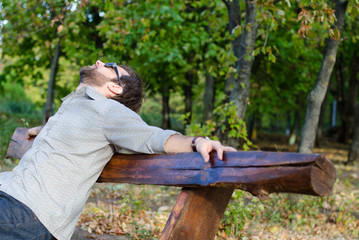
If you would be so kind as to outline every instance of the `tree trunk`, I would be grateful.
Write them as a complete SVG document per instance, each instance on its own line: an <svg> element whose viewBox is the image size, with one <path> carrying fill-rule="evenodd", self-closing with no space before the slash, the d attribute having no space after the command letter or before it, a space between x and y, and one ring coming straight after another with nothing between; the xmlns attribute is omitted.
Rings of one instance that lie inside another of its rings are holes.
<svg viewBox="0 0 359 240"><path fill-rule="evenodd" d="M240 119L244 118L248 101L250 88L250 81L251 69L254 58L253 52L257 33L258 26L256 19L256 1L246 0L246 20L245 24L241 38L240 44L233 47L235 55L238 59L236 63L236 67L238 76L235 80L233 89L230 96L229 100L233 102L236 107L237 111L237 115Z"/></svg>
<svg viewBox="0 0 359 240"><path fill-rule="evenodd" d="M334 99L331 105L331 128L334 128L336 126L337 116L337 99Z"/></svg>
<svg viewBox="0 0 359 240"><path fill-rule="evenodd" d="M298 152L303 153L311 153L314 145L319 118L320 111L322 103L326 93L330 78L336 58L336 55L340 40L331 39L327 39L325 52L320 70L317 79L316 83L312 91L308 94L307 101L307 106L305 119L302 131L301 139L299 145ZM335 12L337 20L335 24L338 29L341 32L345 19L345 15L348 3L348 1L337 0L336 5L336 10Z"/></svg>
<svg viewBox="0 0 359 240"><path fill-rule="evenodd" d="M321 107L319 119L317 131L315 145L319 147L320 147L322 142L323 142L323 133L324 123L326 111L328 104L328 93L329 91L326 92L326 93Z"/></svg>
<svg viewBox="0 0 359 240"><path fill-rule="evenodd" d="M232 34L233 29L238 26L241 26L241 14L239 2L238 0L223 0L227 8L228 16L229 20L228 29L229 33ZM225 93L227 97L227 101L229 99L233 86L233 82L235 81L234 74L233 74L228 78L226 79L225 86ZM237 36L233 39L232 43L234 54L238 59L240 55L239 48L241 41L241 36Z"/></svg>
<svg viewBox="0 0 359 240"><path fill-rule="evenodd" d="M162 122L161 126L163 129L167 129L171 128L170 119L170 115L169 100L170 96L169 92L169 88L167 86L163 86L162 89Z"/></svg>
<svg viewBox="0 0 359 240"><path fill-rule="evenodd" d="M352 163L359 162L359 123L358 125L359 119L359 104L357 104L355 111L355 123L356 123L353 128L353 139L350 148L348 156L348 159L346 163Z"/></svg>
<svg viewBox="0 0 359 240"><path fill-rule="evenodd" d="M344 88L342 96L343 102L340 106L341 114L342 125L341 132L339 137L339 141L346 144L348 143L350 138L353 131L354 115L356 102L357 98L358 84L357 74L359 73L359 60L358 47L356 51L354 48L354 52L351 61L350 72L351 72L347 89L346 94L344 92ZM344 82L343 80L343 85L345 85Z"/></svg>
<svg viewBox="0 0 359 240"><path fill-rule="evenodd" d="M278 119L278 115L277 113L273 113L270 121L270 131L271 133L275 133L278 132L278 127L279 123Z"/></svg>
<svg viewBox="0 0 359 240"><path fill-rule="evenodd" d="M237 58L236 65L238 76L236 80L233 75L228 81L227 79L225 86L227 95L230 101L234 101L237 109L237 114L239 118L244 118L246 107L242 108L239 106L243 99L245 99L245 107L247 104L247 99L249 95L249 80L253 58L248 59L254 50L254 45L258 26L256 22L256 1L246 0L246 20L244 29L240 37L235 37L232 43L234 54ZM230 34L236 26L241 26L241 14L239 2L238 0L223 0L227 7L229 19L229 24L228 26ZM229 199L235 189L226 189L225 198ZM224 135L220 133L220 138L223 143L227 144L228 135ZM220 193L213 191L208 192L215 197ZM233 80L233 89L230 94L229 88L232 84ZM245 91L242 91L242 84L245 83ZM224 210L220 213L223 214Z"/></svg>
<svg viewBox="0 0 359 240"><path fill-rule="evenodd" d="M253 60L253 55L254 47L258 25L256 21L256 1L246 0L246 20L240 37L236 37L232 42L234 54L237 58L236 65L237 77L232 76L233 82L233 88L228 99L236 106L236 114L240 119L244 119L249 96L249 82ZM224 1L227 7L229 18L229 28L231 32L240 22L239 1ZM219 138L224 144L238 147L238 139L232 139L228 138L228 133L223 133L219 130L217 134ZM226 81L226 89L230 83Z"/></svg>
<svg viewBox="0 0 359 240"><path fill-rule="evenodd" d="M339 142L347 144L349 139L348 128L348 120L347 109L348 105L347 98L345 95L345 87L347 80L344 69L344 59L342 51L341 51L338 56L338 60L335 65L337 85L337 92L338 110L340 114L341 121L341 125L339 137Z"/></svg>
<svg viewBox="0 0 359 240"><path fill-rule="evenodd" d="M295 110L294 115L294 121L292 126L291 127L289 137L289 145L294 145L296 142L297 138L297 134L300 123L300 111L302 104L298 96L297 98L297 105L299 107Z"/></svg>
<svg viewBox="0 0 359 240"><path fill-rule="evenodd" d="M192 92L194 73L193 75L193 70L189 70L191 71L186 72L185 76L186 80L186 82L183 87L184 88L185 102L185 113L187 116L186 120L185 120L187 125L191 123L192 111L192 102L193 90Z"/></svg>
<svg viewBox="0 0 359 240"><path fill-rule="evenodd" d="M202 124L205 124L206 121L212 119L213 117L214 106L215 100L215 79L208 71L208 69L205 65L204 69L206 74L205 75L205 90L203 100L203 111ZM205 45L203 53L205 56L205 53L208 49L209 44L205 44ZM206 32L211 35L210 31L210 27L209 26L205 26ZM214 58L210 59L211 63L212 61L216 62L218 61Z"/></svg>
<svg viewBox="0 0 359 240"><path fill-rule="evenodd" d="M215 90L214 85L215 83L214 78L211 74L207 73L206 76L205 91L203 101L203 118L202 123L205 124L205 122L213 117L214 104L215 96Z"/></svg>
<svg viewBox="0 0 359 240"><path fill-rule="evenodd" d="M348 102L350 102L351 110L348 111L354 112L355 117L354 118L352 123L351 121L352 127L352 141L349 152L347 163L350 163L359 162L359 109L359 105L357 102L357 95L359 80L357 76L359 72L359 55L358 51L355 51L354 55L352 60L351 73L348 92Z"/></svg>
<svg viewBox="0 0 359 240"><path fill-rule="evenodd" d="M44 115L43 122L46 123L53 113L53 108L54 92L56 77L58 69L58 65L61 49L61 36L58 40L51 63L51 67L48 85L47 94L47 99L46 99Z"/></svg>
<svg viewBox="0 0 359 240"><path fill-rule="evenodd" d="M359 79L358 75L359 73L359 48L357 48L352 59L351 64L352 62L351 71L351 75L350 75L348 91L347 96L348 101L347 99L348 104L347 113L350 117L348 119L348 124L350 127L349 129L352 133L354 123L358 123L358 121L354 121L354 114L356 110L356 104L358 95Z"/></svg>
<svg viewBox="0 0 359 240"><path fill-rule="evenodd" d="M247 128L248 138L251 140L255 140L256 138L256 118L257 120L256 115L254 112L249 118L248 125L247 123Z"/></svg>
<svg viewBox="0 0 359 240"><path fill-rule="evenodd" d="M297 109L294 114L295 115L294 122L291 128L289 136L289 145L294 145L296 143L297 137L297 133L299 125L299 122L300 118L299 120L300 114L299 109Z"/></svg>

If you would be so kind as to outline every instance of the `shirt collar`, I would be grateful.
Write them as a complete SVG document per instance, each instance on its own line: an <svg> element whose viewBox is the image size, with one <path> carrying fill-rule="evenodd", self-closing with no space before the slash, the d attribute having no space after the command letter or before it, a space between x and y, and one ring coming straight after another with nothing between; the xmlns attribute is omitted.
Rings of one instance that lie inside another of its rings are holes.
<svg viewBox="0 0 359 240"><path fill-rule="evenodd" d="M73 92L60 100L64 101L70 97L73 96L83 96L87 95L90 98L94 100L108 99L106 97L92 87L88 86L85 86L76 91L74 92Z"/></svg>
<svg viewBox="0 0 359 240"><path fill-rule="evenodd" d="M93 88L89 86L85 86L87 87L84 87L78 90L80 91L84 88L83 92L84 90L86 94L86 95L94 100L99 100L108 99L105 96Z"/></svg>

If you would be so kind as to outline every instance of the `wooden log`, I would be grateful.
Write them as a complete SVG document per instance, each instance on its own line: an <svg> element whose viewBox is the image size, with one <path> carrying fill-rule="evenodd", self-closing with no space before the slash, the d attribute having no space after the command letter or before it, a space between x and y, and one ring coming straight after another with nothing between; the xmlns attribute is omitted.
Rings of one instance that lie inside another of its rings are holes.
<svg viewBox="0 0 359 240"><path fill-rule="evenodd" d="M16 128L11 139L7 150L6 157L7 158L15 158L20 159L31 147L33 143L34 138L28 139L26 138L28 130L27 128Z"/></svg>
<svg viewBox="0 0 359 240"><path fill-rule="evenodd" d="M214 239L219 225L233 192L234 189L219 187L205 187L201 188L183 188L180 194L161 235L160 240L165 240L169 239L173 240L194 239L199 239L203 240Z"/></svg>
<svg viewBox="0 0 359 240"><path fill-rule="evenodd" d="M146 184L189 187L201 187L208 186L238 188L250 192L254 195L261 197L273 192L285 192L324 196L330 192L336 178L335 169L332 163L324 155L288 153L267 152L226 152L224 155L224 161L219 160L215 153L211 153L211 159L209 163L204 163L200 154L196 153L186 153L159 155L114 155L110 162L106 166L98 181L140 184Z"/></svg>
<svg viewBox="0 0 359 240"><path fill-rule="evenodd" d="M210 162L205 163L199 153L186 153L153 155L137 154L115 154L105 167L98 181L103 182L110 182L140 184L146 184L187 187L216 187L237 188L247 191L260 198L264 198L270 193L279 192L297 193L318 196L323 196L331 192L336 176L336 172L333 164L325 155L273 152L250 151L240 152L225 152L223 161L219 160L215 153L211 153ZM33 143L26 138L27 129L17 128L9 145L7 156L20 158Z"/></svg>
<svg viewBox="0 0 359 240"><path fill-rule="evenodd" d="M211 153L210 163L205 163L199 153L188 153L153 155L131 155L115 154L105 167L98 181L109 182L164 185L171 186L184 186L173 209L160 238L162 240L173 239L171 240L194 239L205 240L214 239L218 226L235 187L248 191L262 199L272 192L289 192L323 196L331 192L336 176L336 172L334 166L324 155L312 154L284 153L272 152L255 152L224 152L224 161L220 161L215 153ZM33 139L26 140L27 129L17 128L9 145L7 157L21 158L31 146Z"/></svg>

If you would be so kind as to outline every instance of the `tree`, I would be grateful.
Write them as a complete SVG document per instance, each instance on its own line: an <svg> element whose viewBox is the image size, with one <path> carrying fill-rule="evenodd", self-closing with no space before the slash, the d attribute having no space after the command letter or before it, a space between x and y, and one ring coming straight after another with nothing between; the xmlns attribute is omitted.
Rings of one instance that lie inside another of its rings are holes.
<svg viewBox="0 0 359 240"><path fill-rule="evenodd" d="M359 34L359 29L356 23L358 19L357 18L347 17L347 22L343 30L343 44L339 56L339 60L336 64L336 73L337 91L335 91L336 98L338 101L338 109L340 113L341 123L339 141L348 145L349 140L352 136L354 120L355 105L356 105L358 93L359 81L358 75L359 73L359 48L356 39Z"/></svg>
<svg viewBox="0 0 359 240"><path fill-rule="evenodd" d="M126 62L139 70L146 80L150 94L161 93L163 109L162 128L169 128L169 100L171 91L181 91L185 97L186 104L185 113L191 114L193 90L202 74L206 71L213 70L216 62L207 59L223 58L224 50L217 46L216 40L221 43L222 39L211 38L212 29L210 25L215 23L207 19L222 18L221 12L215 11L218 1L184 2L173 1L155 2L140 2L134 1L124 4L120 1L108 3L105 18L99 29L107 40L104 51L106 53L112 50L112 54L116 56L117 60ZM121 25L116 23L121 20Z"/></svg>
<svg viewBox="0 0 359 240"><path fill-rule="evenodd" d="M32 71L36 67L47 66L51 65L51 71L49 81L49 85L45 110L45 121L49 116L49 112L52 112L53 92L53 88L56 75L58 68L58 63L61 52L61 37L62 25L64 18L72 5L71 3L47 1L38 2L38 1L15 2L11 1L2 1L3 12L0 18L7 23L3 25L3 56L20 56L12 65L16 67L26 68L28 66L28 70L18 75L20 79L27 75L38 77L42 75L39 71ZM13 44L13 39L17 39L18 44Z"/></svg>
<svg viewBox="0 0 359 240"><path fill-rule="evenodd" d="M336 59L336 55L340 40L332 38L328 38L326 42L326 47L325 51L323 55L323 59L321 67L319 71L316 83L312 91L308 94L307 101L307 106L305 119L302 130L301 138L298 149L298 152L305 153L311 153L315 140L316 132L318 124L321 105L324 99L326 93L330 78L331 73ZM336 9L335 13L336 17L335 27L340 33L344 24L346 11L348 3L348 1L337 0L336 3Z"/></svg>
<svg viewBox="0 0 359 240"><path fill-rule="evenodd" d="M50 73L47 91L47 95L45 107L44 114L43 122L46 123L53 113L53 107L54 93L55 81L58 69L60 55L61 53L61 37L59 37L57 41L58 41L54 50L54 52L53 56L51 60L51 64Z"/></svg>
<svg viewBox="0 0 359 240"><path fill-rule="evenodd" d="M356 124L353 128L353 138L352 142L350 146L348 157L347 164L351 164L357 162L359 162L359 124ZM353 120L357 123L359 122L359 105L357 104L355 111L355 120Z"/></svg>
<svg viewBox="0 0 359 240"><path fill-rule="evenodd" d="M44 112L44 121L46 122L53 112L56 81L58 75L58 71L62 71L60 67L60 60L62 55L66 59L70 59L83 64L85 56L91 56L94 51L89 52L85 49L90 45L89 35L78 35L75 33L92 33L89 26L83 31L85 27L82 23L90 20L91 14L91 22L95 23L96 15L92 15L94 8L84 2L79 4L77 0L55 1L56 0L38 1L30 0L19 2L6 0L1 3L2 8L0 20L4 22L1 33L3 42L2 47L3 56L7 56L11 59L6 64L4 71L8 78L16 79L16 81L23 82L23 78L30 77L34 85L39 85L40 80L44 78L43 73L50 68L50 72L47 86L38 86L47 89L47 95ZM16 70L16 75L12 75L13 69L21 69L21 71ZM87 44L82 43L86 38ZM18 44L13 44L15 39Z"/></svg>
<svg viewBox="0 0 359 240"><path fill-rule="evenodd" d="M254 57L254 48L257 35L258 26L256 13L257 9L257 5L256 1L245 0L246 8L245 22L243 27L243 31L239 39L235 38L232 43L234 54L237 58L236 65L237 76L233 82L233 88L230 94L229 101L233 102L237 110L237 114L240 119L244 118L248 102L250 86L251 69ZM230 18L230 27L235 27L242 22L240 22L239 17L236 13L239 9L238 1L224 1L226 4Z"/></svg>
<svg viewBox="0 0 359 240"><path fill-rule="evenodd" d="M284 132L288 128L293 143L296 137L296 132L300 123L301 117L301 106L304 105L305 99L304 95L307 94L307 89L313 84L314 72L319 67L318 63L320 60L320 47L318 47L318 38L307 38L303 39L297 34L298 24L297 18L299 6L297 4L289 5L283 2L277 2L275 5L262 7L261 14L258 14L261 26L258 30L258 38L256 42L255 53L251 81L250 104L248 107L248 112L258 123L262 122L262 128L269 129L268 123L279 120L282 122L286 121L288 126L281 127L276 131ZM319 32L322 31L318 26L315 30Z"/></svg>

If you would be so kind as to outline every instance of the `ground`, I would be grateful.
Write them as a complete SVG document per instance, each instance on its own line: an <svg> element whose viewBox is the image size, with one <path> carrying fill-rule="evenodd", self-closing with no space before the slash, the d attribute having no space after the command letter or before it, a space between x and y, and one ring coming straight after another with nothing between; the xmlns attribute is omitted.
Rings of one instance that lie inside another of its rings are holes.
<svg viewBox="0 0 359 240"><path fill-rule="evenodd" d="M71 239L72 240L87 240L91 239L102 240L129 240L129 238L125 236L113 235L105 234L101 235L92 233L90 233L78 227L75 232Z"/></svg>

